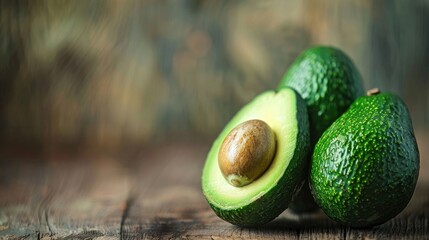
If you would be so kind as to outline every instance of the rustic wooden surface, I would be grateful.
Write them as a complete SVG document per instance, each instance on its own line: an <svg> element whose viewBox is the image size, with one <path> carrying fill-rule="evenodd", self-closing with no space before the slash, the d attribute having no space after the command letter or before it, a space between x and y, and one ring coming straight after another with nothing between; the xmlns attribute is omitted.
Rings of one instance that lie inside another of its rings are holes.
<svg viewBox="0 0 429 240"><path fill-rule="evenodd" d="M429 239L429 174L427 145L429 138L421 134L418 138L421 154L421 168L419 181L414 196L406 209L397 217L383 225L368 229L353 229L341 226L331 221L321 212L315 214L296 216L287 211L271 223L259 228L239 228L225 222L220 219L211 211L200 190L200 174L210 144L181 143L147 147L138 151L115 155L90 153L68 154L35 154L20 151L1 153L0 186L0 239L7 239L184 239L300 239Z"/></svg>

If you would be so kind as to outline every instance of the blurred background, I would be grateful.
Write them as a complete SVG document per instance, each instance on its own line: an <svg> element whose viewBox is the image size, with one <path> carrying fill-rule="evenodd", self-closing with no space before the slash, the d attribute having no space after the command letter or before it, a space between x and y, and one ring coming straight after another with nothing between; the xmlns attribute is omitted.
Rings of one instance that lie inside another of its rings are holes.
<svg viewBox="0 0 429 240"><path fill-rule="evenodd" d="M287 68L300 52L311 45L320 44L335 46L346 52L353 60L363 77L366 89L376 87L399 94L408 105L416 131L421 134L429 134L429 0L405 1L380 0L326 1L309 0L277 1L221 1L209 0L157 1L153 0L139 1L8 1L0 0L0 140L7 144L28 144L34 146L76 146L115 149L131 146L139 146L168 141L211 141L240 107L262 91L275 88Z"/></svg>

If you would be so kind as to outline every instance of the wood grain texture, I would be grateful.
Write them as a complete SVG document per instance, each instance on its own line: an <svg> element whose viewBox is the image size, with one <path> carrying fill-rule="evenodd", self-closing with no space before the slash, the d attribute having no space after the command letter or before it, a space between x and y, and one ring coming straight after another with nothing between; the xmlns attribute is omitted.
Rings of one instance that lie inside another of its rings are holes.
<svg viewBox="0 0 429 240"><path fill-rule="evenodd" d="M428 139L423 136L418 136L421 150L421 175L414 195L408 206L399 216L378 227L363 229L354 229L342 226L330 220L320 211L318 213L298 216L286 211L271 223L258 228L242 228L234 226L219 219L210 208L201 193L200 178L201 172L208 149L208 144L174 143L145 148L136 153L108 157L97 154L67 154L44 157L27 156L26 158L0 155L2 167L0 171L0 239L429 239L429 196L428 159L427 150L422 148Z"/></svg>
<svg viewBox="0 0 429 240"><path fill-rule="evenodd" d="M81 159L77 162L54 159L56 160L29 162L20 160L11 163L13 169L2 168L1 177L0 223L1 229L0 236L7 238L28 238L32 239L51 238L91 238L99 236L114 236L119 234L119 228L122 217L124 202L126 201L129 182L125 170L118 166L116 161L105 159L93 160Z"/></svg>

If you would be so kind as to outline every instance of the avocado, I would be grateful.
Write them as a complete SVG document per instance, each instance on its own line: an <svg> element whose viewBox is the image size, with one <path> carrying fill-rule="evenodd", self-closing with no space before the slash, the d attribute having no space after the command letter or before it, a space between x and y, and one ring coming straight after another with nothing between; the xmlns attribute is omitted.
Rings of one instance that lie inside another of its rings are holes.
<svg viewBox="0 0 429 240"><path fill-rule="evenodd" d="M264 92L256 97L239 111L226 126L215 141L208 154L201 178L203 194L211 207L218 216L226 221L239 226L256 226L267 223L276 217L287 208L292 197L301 186L305 176L306 160L309 149L309 127L307 110L305 103L294 90L286 88L277 92L273 91ZM223 175L219 166L218 156L222 144L229 133L240 124L253 119L261 120L269 125L275 136L276 146L272 161L265 171L257 179L243 186L233 186Z"/></svg>
<svg viewBox="0 0 429 240"><path fill-rule="evenodd" d="M410 117L406 106L402 100L394 94L372 91L371 96L364 96L357 99L346 112L331 125L322 136L315 147L311 165L310 180L313 195L317 203L330 218L343 224L355 227L367 227L382 224L399 214L406 206L411 198L417 182L419 170L419 153Z"/></svg>
<svg viewBox="0 0 429 240"><path fill-rule="evenodd" d="M343 114L357 97L364 95L363 85L360 74L349 57L340 50L332 47L322 46L318 46L307 49L298 57L287 71L278 86L278 90L286 87L290 87L294 89L299 93L306 103L308 109L310 125L311 151L319 138L328 127L339 117ZM294 199L289 207L296 212L310 212L318 209L311 195L307 181L298 195ZM311 161L309 156L308 162Z"/></svg>

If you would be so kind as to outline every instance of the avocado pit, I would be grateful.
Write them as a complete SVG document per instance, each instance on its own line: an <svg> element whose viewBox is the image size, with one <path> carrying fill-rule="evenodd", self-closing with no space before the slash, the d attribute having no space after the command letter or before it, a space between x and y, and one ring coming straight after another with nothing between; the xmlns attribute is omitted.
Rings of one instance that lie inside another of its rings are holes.
<svg viewBox="0 0 429 240"><path fill-rule="evenodd" d="M227 181L230 184L237 187L242 187L258 179L267 169L271 163L274 157L276 149L276 142L274 133L268 124L261 120L255 120L246 121L236 126L225 138L220 148L218 156L218 161L219 167L224 177Z"/></svg>

